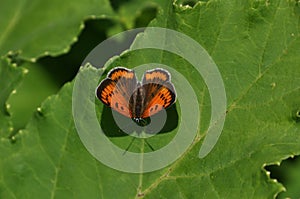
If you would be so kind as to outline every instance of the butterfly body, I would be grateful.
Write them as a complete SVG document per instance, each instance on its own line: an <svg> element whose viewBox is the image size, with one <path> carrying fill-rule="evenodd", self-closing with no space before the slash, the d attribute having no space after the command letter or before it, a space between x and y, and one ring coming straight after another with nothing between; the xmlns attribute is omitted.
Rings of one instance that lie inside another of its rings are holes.
<svg viewBox="0 0 300 199"><path fill-rule="evenodd" d="M144 101L145 97L145 92L143 88L139 83L136 89L133 93L131 97L130 96L129 105L129 109L131 113L131 118L135 119L138 118L142 118L142 112L144 109L144 105L145 105Z"/></svg>
<svg viewBox="0 0 300 199"><path fill-rule="evenodd" d="M135 122L139 123L145 119L159 112L163 109L165 109L172 105L176 100L176 94L174 86L170 81L170 74L166 70L158 68L146 71L143 76L141 82L138 81L134 71L123 67L118 67L111 70L103 81L102 80L96 90L96 95L99 100L114 110L127 117L132 118Z"/></svg>

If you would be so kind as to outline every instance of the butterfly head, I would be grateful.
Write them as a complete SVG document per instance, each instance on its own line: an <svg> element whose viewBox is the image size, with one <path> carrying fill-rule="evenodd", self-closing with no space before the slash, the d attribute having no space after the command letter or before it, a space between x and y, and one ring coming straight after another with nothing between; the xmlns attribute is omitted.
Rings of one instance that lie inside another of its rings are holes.
<svg viewBox="0 0 300 199"><path fill-rule="evenodd" d="M149 123L146 119L142 118L132 118L133 121L140 126L147 126Z"/></svg>

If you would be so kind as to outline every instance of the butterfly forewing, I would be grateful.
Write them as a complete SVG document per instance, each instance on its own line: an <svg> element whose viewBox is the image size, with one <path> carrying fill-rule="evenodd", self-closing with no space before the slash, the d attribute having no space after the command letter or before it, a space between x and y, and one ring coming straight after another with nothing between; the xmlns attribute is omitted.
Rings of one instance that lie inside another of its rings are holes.
<svg viewBox="0 0 300 199"><path fill-rule="evenodd" d="M130 97L134 90L136 89L137 85L137 79L134 72L131 70L123 68L115 68L109 73L107 78L102 81L98 87L96 93L97 97L106 105L111 107L113 109L127 117L132 117L132 113L129 107L129 103Z"/></svg>
<svg viewBox="0 0 300 199"><path fill-rule="evenodd" d="M151 116L159 112L164 108L165 109L172 105L175 101L176 99L176 95L175 90L173 85L170 81L170 74L166 71L162 69L153 69L155 70L150 70L145 73L142 80L143 85L142 86L145 93L145 98L148 99L144 101L143 110L141 117L144 118Z"/></svg>
<svg viewBox="0 0 300 199"><path fill-rule="evenodd" d="M120 79L123 78L129 80L135 81L135 85L137 83L137 79L134 71L126 68L120 67L118 67L113 69L108 73L108 77L106 78L109 78L116 82Z"/></svg>
<svg viewBox="0 0 300 199"><path fill-rule="evenodd" d="M143 74L142 83L144 85L150 83L164 84L162 83L169 81L170 81L170 74L166 70L157 68L155 69L146 71L144 75Z"/></svg>

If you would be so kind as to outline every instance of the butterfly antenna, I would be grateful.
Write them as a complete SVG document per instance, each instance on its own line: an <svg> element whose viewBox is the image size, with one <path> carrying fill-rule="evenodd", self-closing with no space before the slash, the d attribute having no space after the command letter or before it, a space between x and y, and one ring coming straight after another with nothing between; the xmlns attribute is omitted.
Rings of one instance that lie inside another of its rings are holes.
<svg viewBox="0 0 300 199"><path fill-rule="evenodd" d="M129 149L133 143L136 138L137 137L133 137L130 143L126 149L125 150L123 154L124 156L126 153Z"/></svg>
<svg viewBox="0 0 300 199"><path fill-rule="evenodd" d="M152 151L156 151L155 150L146 139L145 140L144 138L145 142Z"/></svg>

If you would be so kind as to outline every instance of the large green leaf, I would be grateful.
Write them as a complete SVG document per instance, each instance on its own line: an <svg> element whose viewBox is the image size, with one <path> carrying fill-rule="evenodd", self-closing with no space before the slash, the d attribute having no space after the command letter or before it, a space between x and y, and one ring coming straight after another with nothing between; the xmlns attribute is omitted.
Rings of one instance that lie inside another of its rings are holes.
<svg viewBox="0 0 300 199"><path fill-rule="evenodd" d="M9 52L16 52L20 53L22 58L27 59L34 59L43 55L59 55L68 51L71 43L74 43L77 39L78 34L83 27L83 20L91 17L96 18L113 17L113 13L108 0L71 1L47 1L47 2L38 0L30 1L22 0L6 1L7 0L1 2L0 13L0 28L1 32L0 41L0 55L3 55Z"/></svg>
<svg viewBox="0 0 300 199"><path fill-rule="evenodd" d="M7 109L11 106L8 104L6 104L6 101L15 88L18 86L23 77L23 76L26 72L26 70L21 68L17 68L16 65L12 64L6 59L0 59L0 107L1 105L0 112L0 138L4 137L8 137L9 135L13 130L13 128L10 119L9 110Z"/></svg>
<svg viewBox="0 0 300 199"><path fill-rule="evenodd" d="M209 94L201 78L185 60L169 53L149 50L127 53L114 61L111 66L122 64L131 68L140 64L152 62L164 63L182 73L189 81L197 94L201 112L200 134L185 154L174 163L158 171L139 175L120 172L105 166L94 159L85 149L76 133L72 116L72 84L67 84L57 95L47 99L28 125L25 130L19 133L13 145L7 140L2 141L0 153L1 158L0 197L5 198L131 198L142 196L149 198L272 198L284 187L269 178L263 168L264 165L274 163L294 154L300 154L300 128L296 113L300 108L299 65L300 61L299 52L300 41L299 26L299 8L297 2L277 1L268 2L256 1L251 2L229 1L231 2L210 1L204 4L198 4L193 8L174 6L163 12L152 25L175 29L188 35L204 46L217 64L224 80L228 102L226 121L221 137L212 152L203 159L199 159L198 155L202 139L206 132L210 116L210 105ZM154 137L150 142L154 149L161 147L177 130L172 129ZM124 148L130 143L130 137L117 135L110 138L114 143ZM86 81L95 81L96 69L85 68L79 73L86 76ZM109 113L97 103L100 124ZM135 143L132 150L141 149L140 144ZM180 108L177 103L176 109L180 118Z"/></svg>

